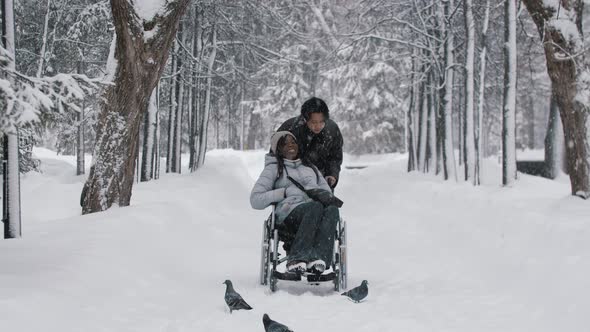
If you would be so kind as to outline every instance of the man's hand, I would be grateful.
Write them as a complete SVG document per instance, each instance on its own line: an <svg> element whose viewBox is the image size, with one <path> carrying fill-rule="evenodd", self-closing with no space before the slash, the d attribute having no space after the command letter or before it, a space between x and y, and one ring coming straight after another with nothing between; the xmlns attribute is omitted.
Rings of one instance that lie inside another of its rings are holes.
<svg viewBox="0 0 590 332"><path fill-rule="evenodd" d="M325 177L325 178L329 186L332 187L336 184L337 181L335 177L331 176L329 176Z"/></svg>

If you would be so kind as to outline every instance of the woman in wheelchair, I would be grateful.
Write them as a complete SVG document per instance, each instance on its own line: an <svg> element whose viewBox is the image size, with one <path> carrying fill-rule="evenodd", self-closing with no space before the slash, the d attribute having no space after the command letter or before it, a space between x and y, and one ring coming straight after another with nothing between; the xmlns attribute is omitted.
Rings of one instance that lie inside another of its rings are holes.
<svg viewBox="0 0 590 332"><path fill-rule="evenodd" d="M331 263L335 237L335 230L340 217L338 208L334 206L324 207L322 203L313 200L289 179L290 177L301 184L306 190L316 188L331 190L325 179L313 165L305 160L299 159L298 146L294 135L287 131L281 131L273 134L271 138L271 152L265 156L265 167L253 188L250 197L251 206L255 209L264 209L272 204L276 204L275 211L276 225L282 237L292 238L287 248L288 252L287 271L303 274L306 270L320 275Z"/></svg>

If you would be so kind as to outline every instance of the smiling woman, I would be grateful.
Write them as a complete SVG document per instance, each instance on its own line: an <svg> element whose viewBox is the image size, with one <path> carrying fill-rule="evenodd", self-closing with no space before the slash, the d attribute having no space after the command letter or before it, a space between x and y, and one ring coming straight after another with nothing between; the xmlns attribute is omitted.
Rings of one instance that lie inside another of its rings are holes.
<svg viewBox="0 0 590 332"><path fill-rule="evenodd" d="M324 207L320 202L315 201L306 193L310 190L319 189L331 194L331 188L316 167L304 159L300 159L298 146L294 135L287 131L278 131L271 138L271 152L265 156L265 167L252 190L250 198L251 206L256 209L264 209L272 204L276 204L275 214L282 238L292 239L284 247L288 252L287 269L291 272L303 273L307 270L320 274L330 266L336 226L339 220L339 211L337 207L331 206Z"/></svg>
<svg viewBox="0 0 590 332"><path fill-rule="evenodd" d="M285 135L279 142L279 144L282 143L281 154L287 159L291 160L295 160L298 154L298 146L296 141L293 137L292 135Z"/></svg>

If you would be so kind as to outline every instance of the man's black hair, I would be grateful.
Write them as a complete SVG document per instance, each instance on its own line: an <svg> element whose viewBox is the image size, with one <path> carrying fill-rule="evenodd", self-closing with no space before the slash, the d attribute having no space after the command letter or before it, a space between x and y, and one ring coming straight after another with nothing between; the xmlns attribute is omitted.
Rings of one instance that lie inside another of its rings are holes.
<svg viewBox="0 0 590 332"><path fill-rule="evenodd" d="M325 119L329 119L329 110L325 102L321 99L316 97L312 97L303 103L301 107L301 114L306 120L310 119L312 113L321 113L324 115Z"/></svg>

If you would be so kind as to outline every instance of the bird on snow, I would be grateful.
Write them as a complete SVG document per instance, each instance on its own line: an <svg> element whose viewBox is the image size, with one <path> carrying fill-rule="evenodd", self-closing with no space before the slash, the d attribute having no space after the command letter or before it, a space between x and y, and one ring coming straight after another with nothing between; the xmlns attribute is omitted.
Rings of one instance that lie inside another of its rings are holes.
<svg viewBox="0 0 590 332"><path fill-rule="evenodd" d="M263 322L265 329L266 332L294 332L287 327L287 326L272 320L266 313L263 316Z"/></svg>
<svg viewBox="0 0 590 332"><path fill-rule="evenodd" d="M358 303L365 298L368 294L368 282L367 280L363 280L360 286L358 286L348 291L341 294L341 295L346 296L356 303Z"/></svg>
<svg viewBox="0 0 590 332"><path fill-rule="evenodd" d="M234 290L232 282L230 280L226 280L222 283L226 285L225 300L230 310L230 315L233 310L238 310L242 309L247 310L253 309L245 301L241 296L241 295Z"/></svg>

